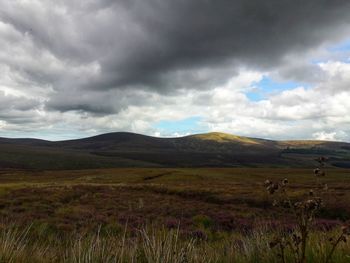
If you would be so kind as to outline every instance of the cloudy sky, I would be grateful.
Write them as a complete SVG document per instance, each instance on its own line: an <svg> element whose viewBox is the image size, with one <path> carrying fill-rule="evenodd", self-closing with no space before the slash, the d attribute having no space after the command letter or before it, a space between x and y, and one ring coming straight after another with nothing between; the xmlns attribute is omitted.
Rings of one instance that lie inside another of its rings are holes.
<svg viewBox="0 0 350 263"><path fill-rule="evenodd" d="M0 0L0 136L11 137L34 137L55 140L81 137L115 131L128 131L159 136L176 136L213 131L227 132L239 135L278 139L318 139L350 141L350 1L345 0L156 0Z"/></svg>

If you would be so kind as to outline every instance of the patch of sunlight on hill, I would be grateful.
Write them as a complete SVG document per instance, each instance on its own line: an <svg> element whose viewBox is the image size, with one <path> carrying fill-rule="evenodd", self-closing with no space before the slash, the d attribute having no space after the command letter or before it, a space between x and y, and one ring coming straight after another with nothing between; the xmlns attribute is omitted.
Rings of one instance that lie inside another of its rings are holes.
<svg viewBox="0 0 350 263"><path fill-rule="evenodd" d="M224 133L216 132L210 132L212 133L200 134L191 136L191 137L202 140L207 140L219 142L221 143L234 142L246 144L252 144L259 145L261 144L258 140L246 137L238 136Z"/></svg>
<svg viewBox="0 0 350 263"><path fill-rule="evenodd" d="M309 147L319 145L325 144L326 143L325 141L311 140L288 140L290 141L285 141L279 142L279 145L282 146L287 146L304 147Z"/></svg>

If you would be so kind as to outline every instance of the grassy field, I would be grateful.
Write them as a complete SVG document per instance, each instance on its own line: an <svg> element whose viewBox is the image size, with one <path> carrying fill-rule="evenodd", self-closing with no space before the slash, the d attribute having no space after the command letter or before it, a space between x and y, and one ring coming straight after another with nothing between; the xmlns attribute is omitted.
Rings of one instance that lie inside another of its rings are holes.
<svg viewBox="0 0 350 263"><path fill-rule="evenodd" d="M185 169L145 168L122 169L108 169L64 171L36 171L4 170L0 171L0 249L5 256L5 250L22 251L14 253L19 257L12 262L21 262L21 256L28 261L28 251L33 251L33 260L24 262L55 262L52 258L61 258L57 262L138 262L279 262L277 257L268 248L268 239L273 237L275 229L292 227L294 223L293 218L286 212L272 206L272 200L263 187L263 182L267 179L277 181L288 177L290 194L296 200L315 187L315 177L310 169L217 168ZM347 169L328 169L327 176L321 180L328 185L329 189L324 197L324 206L318 215L313 234L315 249L321 246L324 251L329 249L323 241L327 239L326 231L337 231L342 223L350 218L350 175ZM348 246L342 245L337 262L348 262L350 251ZM165 256L167 252L178 258L157 261L153 258ZM159 250L164 242L170 242L167 247L172 251L147 251L147 249ZM307 257L323 257L325 256L310 249ZM9 246L11 238L16 241L12 250ZM43 261L41 253L49 253L45 256L51 260ZM181 253L185 253L188 261L181 261ZM90 250L99 260L87 255ZM110 259L101 260L109 254ZM11 262L4 260L0 258L0 262Z"/></svg>

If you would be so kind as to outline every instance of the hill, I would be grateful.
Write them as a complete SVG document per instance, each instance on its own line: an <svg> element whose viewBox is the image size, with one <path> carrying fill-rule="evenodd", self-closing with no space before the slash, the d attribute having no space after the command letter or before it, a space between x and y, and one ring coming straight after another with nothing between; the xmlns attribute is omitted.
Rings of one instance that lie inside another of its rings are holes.
<svg viewBox="0 0 350 263"><path fill-rule="evenodd" d="M238 167L242 166L257 167L265 166L272 167L309 167L314 166L314 160L317 156L324 155L329 157L329 165L339 167L350 167L350 144L341 142L315 141L277 141L255 138L251 138L216 132L204 134L199 134L176 138L161 138L123 132L115 132L76 140L58 141L49 141L33 139L16 139L0 138L0 168L41 169L78 169L124 167Z"/></svg>

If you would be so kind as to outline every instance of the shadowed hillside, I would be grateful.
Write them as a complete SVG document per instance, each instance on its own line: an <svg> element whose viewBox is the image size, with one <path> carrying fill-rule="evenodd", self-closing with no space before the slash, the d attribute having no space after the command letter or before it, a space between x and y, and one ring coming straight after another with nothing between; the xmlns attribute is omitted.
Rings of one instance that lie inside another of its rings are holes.
<svg viewBox="0 0 350 263"><path fill-rule="evenodd" d="M0 138L0 168L46 169L75 169L121 167L227 167L248 166L252 167L267 166L288 167L292 166L301 167L311 167L316 156L325 155L330 158L330 165L341 167L350 167L350 144L339 142L313 141L276 141L244 137L215 132L211 133L194 135L176 138L160 138L131 133L117 132L80 139L54 142L34 139L16 139Z"/></svg>

